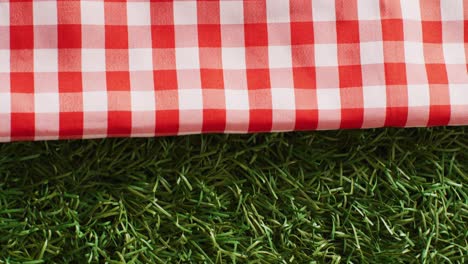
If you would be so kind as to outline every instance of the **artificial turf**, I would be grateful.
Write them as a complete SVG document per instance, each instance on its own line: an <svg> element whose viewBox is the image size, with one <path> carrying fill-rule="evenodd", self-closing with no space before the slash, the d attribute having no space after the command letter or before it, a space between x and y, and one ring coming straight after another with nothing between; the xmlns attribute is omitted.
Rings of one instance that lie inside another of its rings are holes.
<svg viewBox="0 0 468 264"><path fill-rule="evenodd" d="M0 263L324 263L467 263L468 241L468 128L396 129L243 135L204 135L147 139L117 139L1 144L0 149Z"/></svg>

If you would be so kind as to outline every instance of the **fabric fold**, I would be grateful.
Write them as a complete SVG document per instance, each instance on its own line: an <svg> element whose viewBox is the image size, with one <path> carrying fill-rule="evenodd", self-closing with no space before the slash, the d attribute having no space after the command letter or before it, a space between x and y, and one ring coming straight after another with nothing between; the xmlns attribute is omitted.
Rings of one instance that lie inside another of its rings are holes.
<svg viewBox="0 0 468 264"><path fill-rule="evenodd" d="M145 0L121 1L83 0L58 1L44 0L24 1L2 0L0 4L0 141L117 137L143 137L205 133L242 133L307 130L468 125L468 78L466 18L468 8L463 0L408 1L402 0L246 0L153 1Z"/></svg>

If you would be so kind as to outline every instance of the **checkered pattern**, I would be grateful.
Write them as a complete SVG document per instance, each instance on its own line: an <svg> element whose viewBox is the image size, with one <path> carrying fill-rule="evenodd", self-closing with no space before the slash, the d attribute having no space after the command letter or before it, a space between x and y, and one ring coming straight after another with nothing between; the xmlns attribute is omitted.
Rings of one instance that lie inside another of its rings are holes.
<svg viewBox="0 0 468 264"><path fill-rule="evenodd" d="M215 132L236 133L274 131L362 128L396 126L468 125L468 33L468 2L464 0L201 0L127 0L0 0L0 141L78 138L172 135Z"/></svg>

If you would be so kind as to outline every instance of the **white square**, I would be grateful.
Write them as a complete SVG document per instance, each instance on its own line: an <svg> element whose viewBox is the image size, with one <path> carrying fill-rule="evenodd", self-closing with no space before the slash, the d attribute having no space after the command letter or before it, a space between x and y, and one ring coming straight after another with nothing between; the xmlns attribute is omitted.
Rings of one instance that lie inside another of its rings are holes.
<svg viewBox="0 0 468 264"><path fill-rule="evenodd" d="M378 0L359 0L357 1L358 5L358 16L359 20L376 20L380 19L380 5Z"/></svg>
<svg viewBox="0 0 468 264"><path fill-rule="evenodd" d="M318 110L337 110L341 108L341 102L340 89L336 88L323 88L321 89L317 89L317 98Z"/></svg>
<svg viewBox="0 0 468 264"><path fill-rule="evenodd" d="M81 51L82 59L81 57L82 63L82 71L85 72L102 72L106 70L106 62L105 49L82 49Z"/></svg>
<svg viewBox="0 0 468 264"><path fill-rule="evenodd" d="M442 21L463 21L464 17L463 13L464 7L463 0L441 0L440 4L441 6L441 13Z"/></svg>
<svg viewBox="0 0 468 264"><path fill-rule="evenodd" d="M36 114L37 113L59 113L59 94L57 93L36 93L34 96L34 101L35 99L34 105Z"/></svg>
<svg viewBox="0 0 468 264"><path fill-rule="evenodd" d="M200 89L179 89L178 91L179 103L179 110L202 110L203 108L203 103L202 90Z"/></svg>
<svg viewBox="0 0 468 264"><path fill-rule="evenodd" d="M222 48L222 60L223 68L226 69L246 69L245 54L245 48Z"/></svg>
<svg viewBox="0 0 468 264"><path fill-rule="evenodd" d="M326 66L338 66L338 61L337 56L338 58L337 45L335 44L315 44L315 64L317 67Z"/></svg>
<svg viewBox="0 0 468 264"><path fill-rule="evenodd" d="M335 5L336 5L335 1L329 0L324 0L320 1L314 1L312 10L313 16L313 20L316 21L336 21L335 10Z"/></svg>
<svg viewBox="0 0 468 264"><path fill-rule="evenodd" d="M35 72L58 72L58 58L57 49L35 49L33 53L34 55L34 68Z"/></svg>
<svg viewBox="0 0 468 264"><path fill-rule="evenodd" d="M274 23L286 23L290 22L290 14L289 1L268 0L266 1L267 15L267 22Z"/></svg>
<svg viewBox="0 0 468 264"><path fill-rule="evenodd" d="M419 1L415 1L411 0L412 1L404 0L400 0L401 11L402 13L402 18L405 20L413 20L420 21L421 19L420 5Z"/></svg>
<svg viewBox="0 0 468 264"><path fill-rule="evenodd" d="M292 51L290 46L270 46L268 47L269 51L269 64L270 68L291 68L292 66Z"/></svg>
<svg viewBox="0 0 468 264"><path fill-rule="evenodd" d="M132 26L133 25L146 25L150 26L151 24L151 13L150 2L127 2L127 19L128 25Z"/></svg>
<svg viewBox="0 0 468 264"><path fill-rule="evenodd" d="M295 110L295 96L294 89L292 88L273 88L271 89L272 99L272 108L275 110Z"/></svg>
<svg viewBox="0 0 468 264"><path fill-rule="evenodd" d="M380 40L376 42L361 42L360 44L360 48L361 64L365 65L368 64L383 64L384 62L384 53L383 44Z"/></svg>
<svg viewBox="0 0 468 264"><path fill-rule="evenodd" d="M407 89L408 91L408 106L410 107L414 107L429 106L430 104L430 93L428 85L408 85Z"/></svg>
<svg viewBox="0 0 468 264"><path fill-rule="evenodd" d="M386 87L384 86L365 86L364 85L363 90L364 108L385 108L386 106Z"/></svg>
<svg viewBox="0 0 468 264"><path fill-rule="evenodd" d="M450 99L451 105L466 106L468 106L468 85L464 84L451 84L449 85L450 95Z"/></svg>
<svg viewBox="0 0 468 264"><path fill-rule="evenodd" d="M45 2L43 1L33 1L33 21L34 25L57 25L58 21L57 20L57 5L56 1Z"/></svg>
<svg viewBox="0 0 468 264"><path fill-rule="evenodd" d="M10 50L8 49L0 49L0 72L5 73L9 73L10 71Z"/></svg>
<svg viewBox="0 0 468 264"><path fill-rule="evenodd" d="M243 5L243 1L219 1L220 7L220 23L223 24L244 24Z"/></svg>
<svg viewBox="0 0 468 264"><path fill-rule="evenodd" d="M130 71L139 71L139 70L143 71L148 70L146 71L151 71L153 68L152 53L152 49L148 48L143 48L139 49L129 49L129 65Z"/></svg>
<svg viewBox="0 0 468 264"><path fill-rule="evenodd" d="M176 48L176 65L177 69L198 69L199 67L199 49L197 48Z"/></svg>
<svg viewBox="0 0 468 264"><path fill-rule="evenodd" d="M174 19L174 24L177 25L197 25L197 5L196 1L174 1L173 5Z"/></svg>
<svg viewBox="0 0 468 264"><path fill-rule="evenodd" d="M107 94L107 92L103 91L93 91L91 92L83 92L83 111L86 112L106 112L108 107L107 106L108 99Z"/></svg>
<svg viewBox="0 0 468 264"><path fill-rule="evenodd" d="M248 91L243 89L225 89L225 101L226 109L229 110L249 110L249 100Z"/></svg>
<svg viewBox="0 0 468 264"><path fill-rule="evenodd" d="M405 41L404 43L405 55L405 62L408 63L419 64L423 64L425 63L424 58L424 53L423 44L419 42L409 42Z"/></svg>
<svg viewBox="0 0 468 264"><path fill-rule="evenodd" d="M11 113L11 97L10 93L0 93L0 113Z"/></svg>
<svg viewBox="0 0 468 264"><path fill-rule="evenodd" d="M80 1L81 7L81 24L86 25L105 25L104 20L105 22L104 15L104 2L102 1Z"/></svg>
<svg viewBox="0 0 468 264"><path fill-rule="evenodd" d="M10 25L9 2L0 2L0 26L8 26Z"/></svg>
<svg viewBox="0 0 468 264"><path fill-rule="evenodd" d="M155 94L154 91L132 91L131 94L131 107L132 111L152 111L156 110Z"/></svg>
<svg viewBox="0 0 468 264"><path fill-rule="evenodd" d="M448 64L464 64L466 63L465 59L463 55L465 51L463 45L460 43L444 43L443 46L444 55L445 63Z"/></svg>

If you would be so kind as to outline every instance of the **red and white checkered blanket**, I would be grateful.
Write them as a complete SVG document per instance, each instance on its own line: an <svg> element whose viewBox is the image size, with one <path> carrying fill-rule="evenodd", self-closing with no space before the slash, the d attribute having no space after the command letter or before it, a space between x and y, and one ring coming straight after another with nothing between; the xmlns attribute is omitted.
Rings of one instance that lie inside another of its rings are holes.
<svg viewBox="0 0 468 264"><path fill-rule="evenodd" d="M154 0L0 0L0 141L129 136L146 136L217 132L232 133L401 126L465 125L468 121L467 29L468 0L198 0Z"/></svg>

